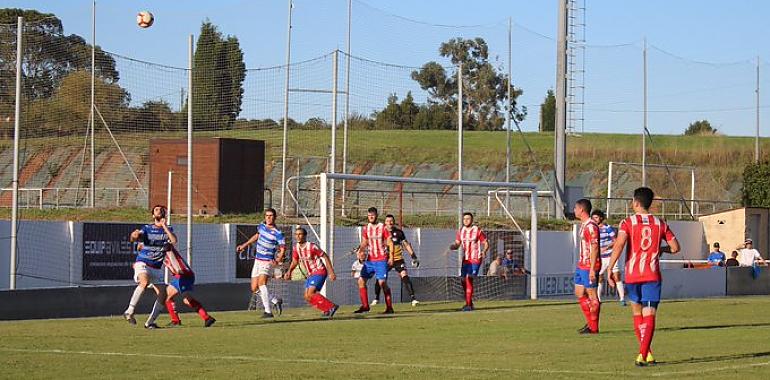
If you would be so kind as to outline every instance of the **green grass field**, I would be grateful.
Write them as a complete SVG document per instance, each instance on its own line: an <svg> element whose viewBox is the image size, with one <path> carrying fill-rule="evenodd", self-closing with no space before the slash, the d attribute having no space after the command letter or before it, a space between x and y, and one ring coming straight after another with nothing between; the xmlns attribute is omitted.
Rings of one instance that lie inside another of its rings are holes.
<svg viewBox="0 0 770 380"><path fill-rule="evenodd" d="M215 312L218 323L206 330L195 314L182 314L185 328L148 330L126 324L121 317L7 322L0 322L0 378L205 378L209 379L238 378L393 378L450 379L461 378L647 378L652 377L722 379L770 378L770 297L743 297L705 300L669 301L661 305L653 348L659 364L655 367L637 368L633 365L637 344L631 328L630 311L613 302L604 303L600 336L580 336L574 331L582 325L582 315L573 301L478 302L478 310L469 314L456 311L460 304L428 304L415 308L399 305L394 316L369 315L362 318L354 317L350 306L343 308L334 321L320 320L312 309L287 309L282 317L264 323L255 312Z"/></svg>

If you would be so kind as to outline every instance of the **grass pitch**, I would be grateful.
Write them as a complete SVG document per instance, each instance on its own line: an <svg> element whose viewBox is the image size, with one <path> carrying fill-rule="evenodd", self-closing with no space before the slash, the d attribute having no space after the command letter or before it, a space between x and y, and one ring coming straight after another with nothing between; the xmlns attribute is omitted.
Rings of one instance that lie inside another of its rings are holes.
<svg viewBox="0 0 770 380"><path fill-rule="evenodd" d="M600 336L579 336L575 330L582 326L582 313L573 301L479 302L477 312L458 313L459 303L424 304L416 308L398 304L395 315L383 316L379 305L366 317L354 317L351 306L344 307L333 321L319 320L319 314L310 308L285 310L282 317L263 322L255 312L213 312L218 323L206 330L196 314L182 314L184 328L150 330L128 325L121 317L7 322L0 322L0 378L205 378L209 379L236 378L419 378L423 379L486 378L729 378L770 378L770 297L745 297L703 300L667 301L661 305L653 347L658 366L638 369L633 364L637 347L629 310L613 302L604 302ZM165 315L160 320L161 326L168 321Z"/></svg>

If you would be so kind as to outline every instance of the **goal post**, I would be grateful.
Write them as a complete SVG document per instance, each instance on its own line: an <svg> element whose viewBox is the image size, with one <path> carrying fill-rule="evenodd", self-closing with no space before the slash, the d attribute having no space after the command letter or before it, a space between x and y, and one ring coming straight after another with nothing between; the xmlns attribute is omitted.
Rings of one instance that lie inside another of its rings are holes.
<svg viewBox="0 0 770 380"><path fill-rule="evenodd" d="M524 253L524 264L529 266L529 292L531 300L537 299L537 284L538 198L537 184L531 183L440 179L428 178L403 177L333 173L323 173L316 175L291 177L290 181L302 179L303 183L317 181L318 199L317 221L318 230L317 241L330 256L333 262L341 262L340 257L346 253L336 252L339 260L335 260L335 248L347 251L356 241L335 241L335 218L341 216L341 207L335 207L334 202L342 190L334 187L335 179L338 186L344 181L348 184L359 184L359 190L347 188L346 192L364 191L361 184L383 185L390 184L402 189L406 186L420 187L423 191L399 192L400 197L403 193L416 194L435 193L436 204L435 215L453 218L469 210L476 211L476 215L483 217L488 190L524 191L528 193L526 208L530 217L529 231L522 231L510 212L505 212L509 217L509 222L516 226L516 234L522 236ZM352 203L345 206L349 214L355 209L352 204L355 197L347 194L346 199ZM455 189L460 186L464 188L463 204L457 201L458 193ZM448 230L455 231L461 224L461 220L456 220ZM313 223L306 213L302 213L305 217L305 222L313 229ZM452 211L451 206L447 208L440 208L439 203L456 205ZM413 207L411 216L417 216L421 214L420 210ZM387 210L381 210L381 216L387 214ZM352 235L347 234L345 239L350 240ZM303 191L303 195L307 196L308 191ZM507 207L501 202L500 208ZM411 226L420 229L421 225ZM447 198L439 202L440 197ZM479 199L474 203L474 197ZM367 205L359 210L366 209ZM366 213L360 212L359 216Z"/></svg>

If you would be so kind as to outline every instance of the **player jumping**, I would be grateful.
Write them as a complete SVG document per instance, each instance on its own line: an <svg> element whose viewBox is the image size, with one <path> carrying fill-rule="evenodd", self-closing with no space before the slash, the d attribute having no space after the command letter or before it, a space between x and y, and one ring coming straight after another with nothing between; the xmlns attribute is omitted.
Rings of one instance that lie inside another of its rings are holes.
<svg viewBox="0 0 770 380"><path fill-rule="evenodd" d="M586 199L580 199L575 203L574 210L575 217L581 221L581 226L579 234L580 243L578 260L574 280L576 297L586 320L586 325L578 331L582 334L595 334L599 332L599 319L601 304L597 296L598 273L601 267L601 262L599 258L599 226L590 218L592 206L590 201Z"/></svg>
<svg viewBox="0 0 770 380"><path fill-rule="evenodd" d="M361 307L353 313L367 313L370 309L366 284L367 280L374 276L384 291L386 306L385 314L392 314L393 312L391 291L387 284L388 267L394 263L389 258L386 246L389 237L389 233L383 224L377 222L378 214L378 210L373 207L369 207L367 214L368 224L362 228L361 242L359 248L359 252L363 253L368 247L368 254L364 263L358 282Z"/></svg>
<svg viewBox="0 0 770 380"><path fill-rule="evenodd" d="M609 261L612 250L616 240L616 230L611 226L605 223L606 216L602 210L594 210L591 214L591 218L599 226L600 240L600 246L601 268L599 274L597 293L600 303L604 283L605 275L609 268ZM626 307L624 287L620 277L620 270L617 263L611 268L609 276L611 276L615 285L621 305Z"/></svg>
<svg viewBox="0 0 770 380"><path fill-rule="evenodd" d="M275 223L277 213L272 207L265 210L264 222L258 226L256 233L244 243L237 247L237 252L242 252L256 241L256 251L253 269L251 275L251 291L255 294L259 294L264 308L264 312L262 318L273 318L273 314L271 310L271 304L267 286L268 280L273 275L272 266L283 262L285 251L285 239L283 234L277 227Z"/></svg>
<svg viewBox="0 0 770 380"><path fill-rule="evenodd" d="M294 246L292 253L292 261L288 270L283 278L290 281L292 272L298 265L302 265L307 279L305 285L304 299L311 305L323 312L324 317L332 318L340 306L333 303L321 294L316 292L323 288L327 275L331 281L335 281L336 277L331 261L326 253L315 244L306 240L307 232L304 228L300 227L295 230L295 235L297 242Z"/></svg>
<svg viewBox="0 0 770 380"><path fill-rule="evenodd" d="M661 275L659 262L661 253L677 253L681 249L674 234L665 222L657 217L650 214L649 210L654 198L654 192L645 186L634 190L632 205L635 215L628 217L620 223L617 241L614 247L610 260L609 266L615 265L628 242L628 249L626 253L625 273L628 298L631 302L635 334L639 343L639 353L635 361L636 366L655 365L651 350L651 344L655 329L656 310L660 301L661 291ZM668 246L661 246L661 240L667 241Z"/></svg>
<svg viewBox="0 0 770 380"><path fill-rule="evenodd" d="M392 268L399 273L402 283L407 290L411 298L411 305L416 307L419 303L416 298L411 280L408 274L403 255L405 249L410 255L412 260L412 264L415 268L419 267L419 261L416 254L407 239L403 231L395 226L395 216L388 214L385 218L385 225L390 234L390 238L387 243L390 257L393 263ZM375 299L372 303L373 306L378 303L381 289L377 281L375 284Z"/></svg>
<svg viewBox="0 0 770 380"><path fill-rule="evenodd" d="M150 329L158 328L155 321L162 310L165 299L165 290L159 286L163 281L163 274L162 267L167 244L176 244L177 240L172 227L166 226L166 207L161 205L157 205L152 208L153 223L145 225L140 229L133 231L130 236L130 242L140 241L141 248L133 265L134 273L134 280L137 285L130 299L128 307L124 313L124 318L131 324L137 324L134 315L136 306L142 294L147 287L151 287L156 293L157 297L150 315L144 326Z"/></svg>
<svg viewBox="0 0 770 380"><path fill-rule="evenodd" d="M177 312L174 297L180 293L184 304L196 311L204 322L204 327L210 327L216 320L210 316L200 303L193 297L191 293L194 287L195 277L194 273L186 261L173 246L168 246L166 252L164 260L164 264L169 270L173 276L171 283L167 287L167 295L165 305L171 319L171 326L177 326L181 325L181 321Z"/></svg>
<svg viewBox="0 0 770 380"><path fill-rule="evenodd" d="M466 211L463 215L463 226L458 230L454 243L449 246L450 250L455 250L461 247L463 252L461 271L461 279L465 295L465 305L461 311L470 311L474 310L473 297L473 280L478 274L480 266L484 259L489 249L489 244L485 234L478 226L473 224L473 214Z"/></svg>

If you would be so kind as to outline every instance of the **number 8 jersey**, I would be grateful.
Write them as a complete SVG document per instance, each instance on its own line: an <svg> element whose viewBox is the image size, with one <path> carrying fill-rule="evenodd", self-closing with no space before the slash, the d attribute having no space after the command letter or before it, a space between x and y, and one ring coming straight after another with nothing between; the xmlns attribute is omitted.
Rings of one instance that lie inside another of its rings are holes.
<svg viewBox="0 0 770 380"><path fill-rule="evenodd" d="M661 240L672 241L676 237L665 222L650 214L643 214L630 216L622 221L619 226L619 231L627 235L627 246L625 272L625 283L633 283L652 282L661 281L660 264L659 266Z"/></svg>

